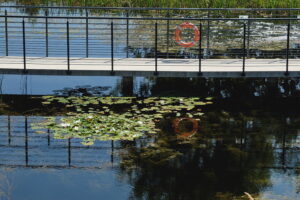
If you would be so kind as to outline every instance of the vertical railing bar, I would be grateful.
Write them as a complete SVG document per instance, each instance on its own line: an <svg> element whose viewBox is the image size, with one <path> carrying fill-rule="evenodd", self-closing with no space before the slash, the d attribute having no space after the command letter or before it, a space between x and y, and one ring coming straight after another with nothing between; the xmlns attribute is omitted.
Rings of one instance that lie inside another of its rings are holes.
<svg viewBox="0 0 300 200"><path fill-rule="evenodd" d="M126 25L126 56L128 59L129 55L129 18L128 20L129 16L129 12L127 9L126 18L127 16Z"/></svg>
<svg viewBox="0 0 300 200"><path fill-rule="evenodd" d="M169 58L169 33L170 25L170 21L168 18L167 23L167 58ZM170 16L169 9L167 13L167 18L171 17Z"/></svg>
<svg viewBox="0 0 300 200"><path fill-rule="evenodd" d="M46 35L45 41L46 55L47 58L49 56L48 45L49 44L48 41L48 9L45 13L46 18L45 19L45 37Z"/></svg>
<svg viewBox="0 0 300 200"><path fill-rule="evenodd" d="M50 138L51 140L50 135L50 129L47 129L47 143L49 147L50 145Z"/></svg>
<svg viewBox="0 0 300 200"><path fill-rule="evenodd" d="M28 156L28 120L26 115L25 118L25 162L27 167L28 165L28 159L29 161Z"/></svg>
<svg viewBox="0 0 300 200"><path fill-rule="evenodd" d="M69 21L67 21L67 65L68 69L67 70L69 73L70 69L70 38L68 37L70 37L69 33L70 35L69 30Z"/></svg>
<svg viewBox="0 0 300 200"><path fill-rule="evenodd" d="M287 42L286 57L286 69L285 76L288 76L289 74L289 57L290 41L290 21L287 26Z"/></svg>
<svg viewBox="0 0 300 200"><path fill-rule="evenodd" d="M157 60L158 62L157 58L158 60L157 49L158 36L158 32L157 21L155 24L155 70L154 75L158 75L158 65Z"/></svg>
<svg viewBox="0 0 300 200"><path fill-rule="evenodd" d="M245 76L245 66L246 52L246 23L244 23L243 26L243 65L242 72L242 76Z"/></svg>
<svg viewBox="0 0 300 200"><path fill-rule="evenodd" d="M247 25L247 58L250 58L250 31L251 21L250 20L246 21L248 22Z"/></svg>
<svg viewBox="0 0 300 200"><path fill-rule="evenodd" d="M114 142L115 141L111 140L111 163L113 167L114 159Z"/></svg>
<svg viewBox="0 0 300 200"><path fill-rule="evenodd" d="M9 115L8 117L8 145L12 144L11 143L11 119Z"/></svg>
<svg viewBox="0 0 300 200"><path fill-rule="evenodd" d="M201 59L202 53L202 45L201 47L202 43L202 23L200 23L199 29L200 33L199 38L200 36L199 41L199 50L198 54L199 64L199 69L198 76L202 76L202 57Z"/></svg>
<svg viewBox="0 0 300 200"><path fill-rule="evenodd" d="M88 11L86 8L86 56L88 59L89 55L89 20L88 15L89 17Z"/></svg>
<svg viewBox="0 0 300 200"><path fill-rule="evenodd" d="M207 20L207 58L209 58L210 52L209 54L210 50L210 20ZM208 10L208 14L207 18L210 18L210 10Z"/></svg>
<svg viewBox="0 0 300 200"><path fill-rule="evenodd" d="M9 54L8 43L8 21L7 10L5 10L5 38L6 52L6 56L10 55Z"/></svg>
<svg viewBox="0 0 300 200"><path fill-rule="evenodd" d="M246 146L247 134L246 127L246 123L243 119L242 127L243 125L242 129L241 136L240 144L241 142L241 150L244 150Z"/></svg>
<svg viewBox="0 0 300 200"><path fill-rule="evenodd" d="M284 128L282 142L282 166L285 167L286 161L286 131L287 133L286 128Z"/></svg>
<svg viewBox="0 0 300 200"><path fill-rule="evenodd" d="M112 21L111 24L111 74L114 75L114 29L113 25L114 25Z"/></svg>
<svg viewBox="0 0 300 200"><path fill-rule="evenodd" d="M68 138L68 164L70 168L71 165L71 138Z"/></svg>
<svg viewBox="0 0 300 200"><path fill-rule="evenodd" d="M25 21L23 18L22 23L23 37L23 63L24 67L23 69L25 73L26 71L26 42L25 27Z"/></svg>

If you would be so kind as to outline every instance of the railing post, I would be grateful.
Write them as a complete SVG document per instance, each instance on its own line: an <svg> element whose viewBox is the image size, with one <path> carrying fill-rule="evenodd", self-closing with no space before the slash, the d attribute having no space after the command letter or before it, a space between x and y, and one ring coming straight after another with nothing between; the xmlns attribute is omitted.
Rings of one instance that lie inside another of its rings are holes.
<svg viewBox="0 0 300 200"><path fill-rule="evenodd" d="M290 41L290 23L288 23L287 28L287 42L286 57L286 69L285 76L288 76L289 74L289 57Z"/></svg>
<svg viewBox="0 0 300 200"><path fill-rule="evenodd" d="M208 20L207 23L207 58L209 58L210 52L210 20ZM207 18L210 18L210 10L208 10L208 14Z"/></svg>
<svg viewBox="0 0 300 200"><path fill-rule="evenodd" d="M51 138L50 135L50 129L47 129L47 143L49 147L50 145Z"/></svg>
<svg viewBox="0 0 300 200"><path fill-rule="evenodd" d="M70 168L71 166L71 138L68 138L68 164Z"/></svg>
<svg viewBox="0 0 300 200"><path fill-rule="evenodd" d="M242 74L240 75L245 76L245 65L246 51L246 23L244 23L243 28L243 65Z"/></svg>
<svg viewBox="0 0 300 200"><path fill-rule="evenodd" d="M25 27L25 20L23 19L22 23L23 41L23 71L25 74L26 70L26 42Z"/></svg>
<svg viewBox="0 0 300 200"><path fill-rule="evenodd" d="M158 66L157 61L158 57L157 52L157 48L158 36L158 32L157 21L155 24L155 70L154 75L158 75Z"/></svg>
<svg viewBox="0 0 300 200"><path fill-rule="evenodd" d="M114 69L114 33L113 22L111 22L111 75L114 75L115 74Z"/></svg>
<svg viewBox="0 0 300 200"><path fill-rule="evenodd" d="M247 30L247 58L251 57L250 56L250 30L251 22L252 21L248 20L248 24L246 25L248 25Z"/></svg>
<svg viewBox="0 0 300 200"><path fill-rule="evenodd" d="M129 10L127 10L126 17L127 17L126 24L126 56L128 59L129 55L129 18L128 20L129 16Z"/></svg>
<svg viewBox="0 0 300 200"><path fill-rule="evenodd" d="M9 147L11 143L11 119L9 115L8 117L8 143Z"/></svg>
<svg viewBox="0 0 300 200"><path fill-rule="evenodd" d="M170 25L170 21L168 18L167 23L167 58L169 58L169 33ZM169 10L168 9L167 18L171 17L170 16Z"/></svg>
<svg viewBox="0 0 300 200"><path fill-rule="evenodd" d="M88 11L86 8L86 56L88 59L89 55L89 22L88 15L89 17Z"/></svg>
<svg viewBox="0 0 300 200"><path fill-rule="evenodd" d="M48 11L46 11L45 14L45 42L46 56L47 58L49 56L48 47Z"/></svg>
<svg viewBox="0 0 300 200"><path fill-rule="evenodd" d="M28 120L26 115L25 118L25 162L27 167L28 165L28 160L29 162L28 156L29 158L28 153Z"/></svg>
<svg viewBox="0 0 300 200"><path fill-rule="evenodd" d="M283 138L282 143L282 160L281 158L282 162L282 166L285 167L286 161L286 134L287 130L286 132L286 126L283 131L283 136L282 140Z"/></svg>
<svg viewBox="0 0 300 200"><path fill-rule="evenodd" d="M201 59L202 53L202 45L201 47L202 43L202 23L200 23L199 29L200 33L199 38L200 36L199 41L199 50L198 54L199 64L199 69L198 76L202 76L202 57Z"/></svg>
<svg viewBox="0 0 300 200"><path fill-rule="evenodd" d="M115 141L111 140L111 163L113 167L114 159L114 142Z"/></svg>
<svg viewBox="0 0 300 200"><path fill-rule="evenodd" d="M5 40L6 52L6 56L8 56L8 23L7 10L5 10Z"/></svg>
<svg viewBox="0 0 300 200"><path fill-rule="evenodd" d="M69 21L67 21L67 66L68 64L67 68L68 66L67 70L68 74L70 71L70 40L69 36L70 38L69 31Z"/></svg>

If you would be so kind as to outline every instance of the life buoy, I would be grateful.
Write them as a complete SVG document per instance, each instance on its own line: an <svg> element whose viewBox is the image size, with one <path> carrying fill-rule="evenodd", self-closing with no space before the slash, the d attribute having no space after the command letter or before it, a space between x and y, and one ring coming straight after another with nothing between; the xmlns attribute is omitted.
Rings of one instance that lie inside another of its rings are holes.
<svg viewBox="0 0 300 200"><path fill-rule="evenodd" d="M198 121L194 119L190 118L178 118L174 120L173 121L173 126L174 130L178 137L184 138L193 136L198 130ZM179 127L180 123L185 120L190 121L193 123L193 127L191 131L187 132L181 132L181 131Z"/></svg>
<svg viewBox="0 0 300 200"><path fill-rule="evenodd" d="M181 46L186 48L194 46L200 39L200 32L197 27L193 24L188 22L185 22L176 27L175 34L175 39L177 43ZM180 36L183 29L188 29L186 28L193 29L194 31L194 37L192 42L184 42L181 40L181 36Z"/></svg>

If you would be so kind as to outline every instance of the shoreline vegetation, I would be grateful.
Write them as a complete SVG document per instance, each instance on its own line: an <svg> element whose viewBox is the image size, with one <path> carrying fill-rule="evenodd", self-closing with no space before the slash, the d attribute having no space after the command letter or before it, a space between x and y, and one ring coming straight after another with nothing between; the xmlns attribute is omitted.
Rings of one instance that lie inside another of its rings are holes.
<svg viewBox="0 0 300 200"><path fill-rule="evenodd" d="M82 1L74 0L64 0L66 1L58 0L0 0L0 3L15 3L18 5L33 5L37 6L46 5L52 6L56 5L61 6L88 6L111 7L151 7L174 8L300 8L300 0L288 0L284 1L280 0L227 0L182 0L181 1L175 0L168 0L170 1L162 0L149 1L147 0L80 0Z"/></svg>

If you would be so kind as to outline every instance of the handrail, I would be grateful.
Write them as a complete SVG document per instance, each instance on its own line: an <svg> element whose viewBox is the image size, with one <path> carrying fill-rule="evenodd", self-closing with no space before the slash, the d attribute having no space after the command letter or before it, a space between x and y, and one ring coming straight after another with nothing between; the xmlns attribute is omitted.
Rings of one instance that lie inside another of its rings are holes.
<svg viewBox="0 0 300 200"><path fill-rule="evenodd" d="M24 18L41 19L90 19L101 20L105 19L110 20L170 20L174 21L179 20L203 21L215 21L213 20L220 21L243 21L264 20L274 20L279 21L283 20L288 21L296 21L300 20L300 18L293 18L289 17L285 18L279 17L281 18L181 18L175 17L177 18L167 17L107 17L87 16L89 17L83 16L30 16L10 15L0 15L0 18L5 17L15 18L19 18L24 19Z"/></svg>
<svg viewBox="0 0 300 200"><path fill-rule="evenodd" d="M87 6L43 6L23 5L1 5L0 8L23 8L28 9L32 8L32 9L36 8L47 9L93 9L114 10L170 10L195 11L300 11L300 8L169 8L149 7L150 8L142 7L107 7Z"/></svg>

